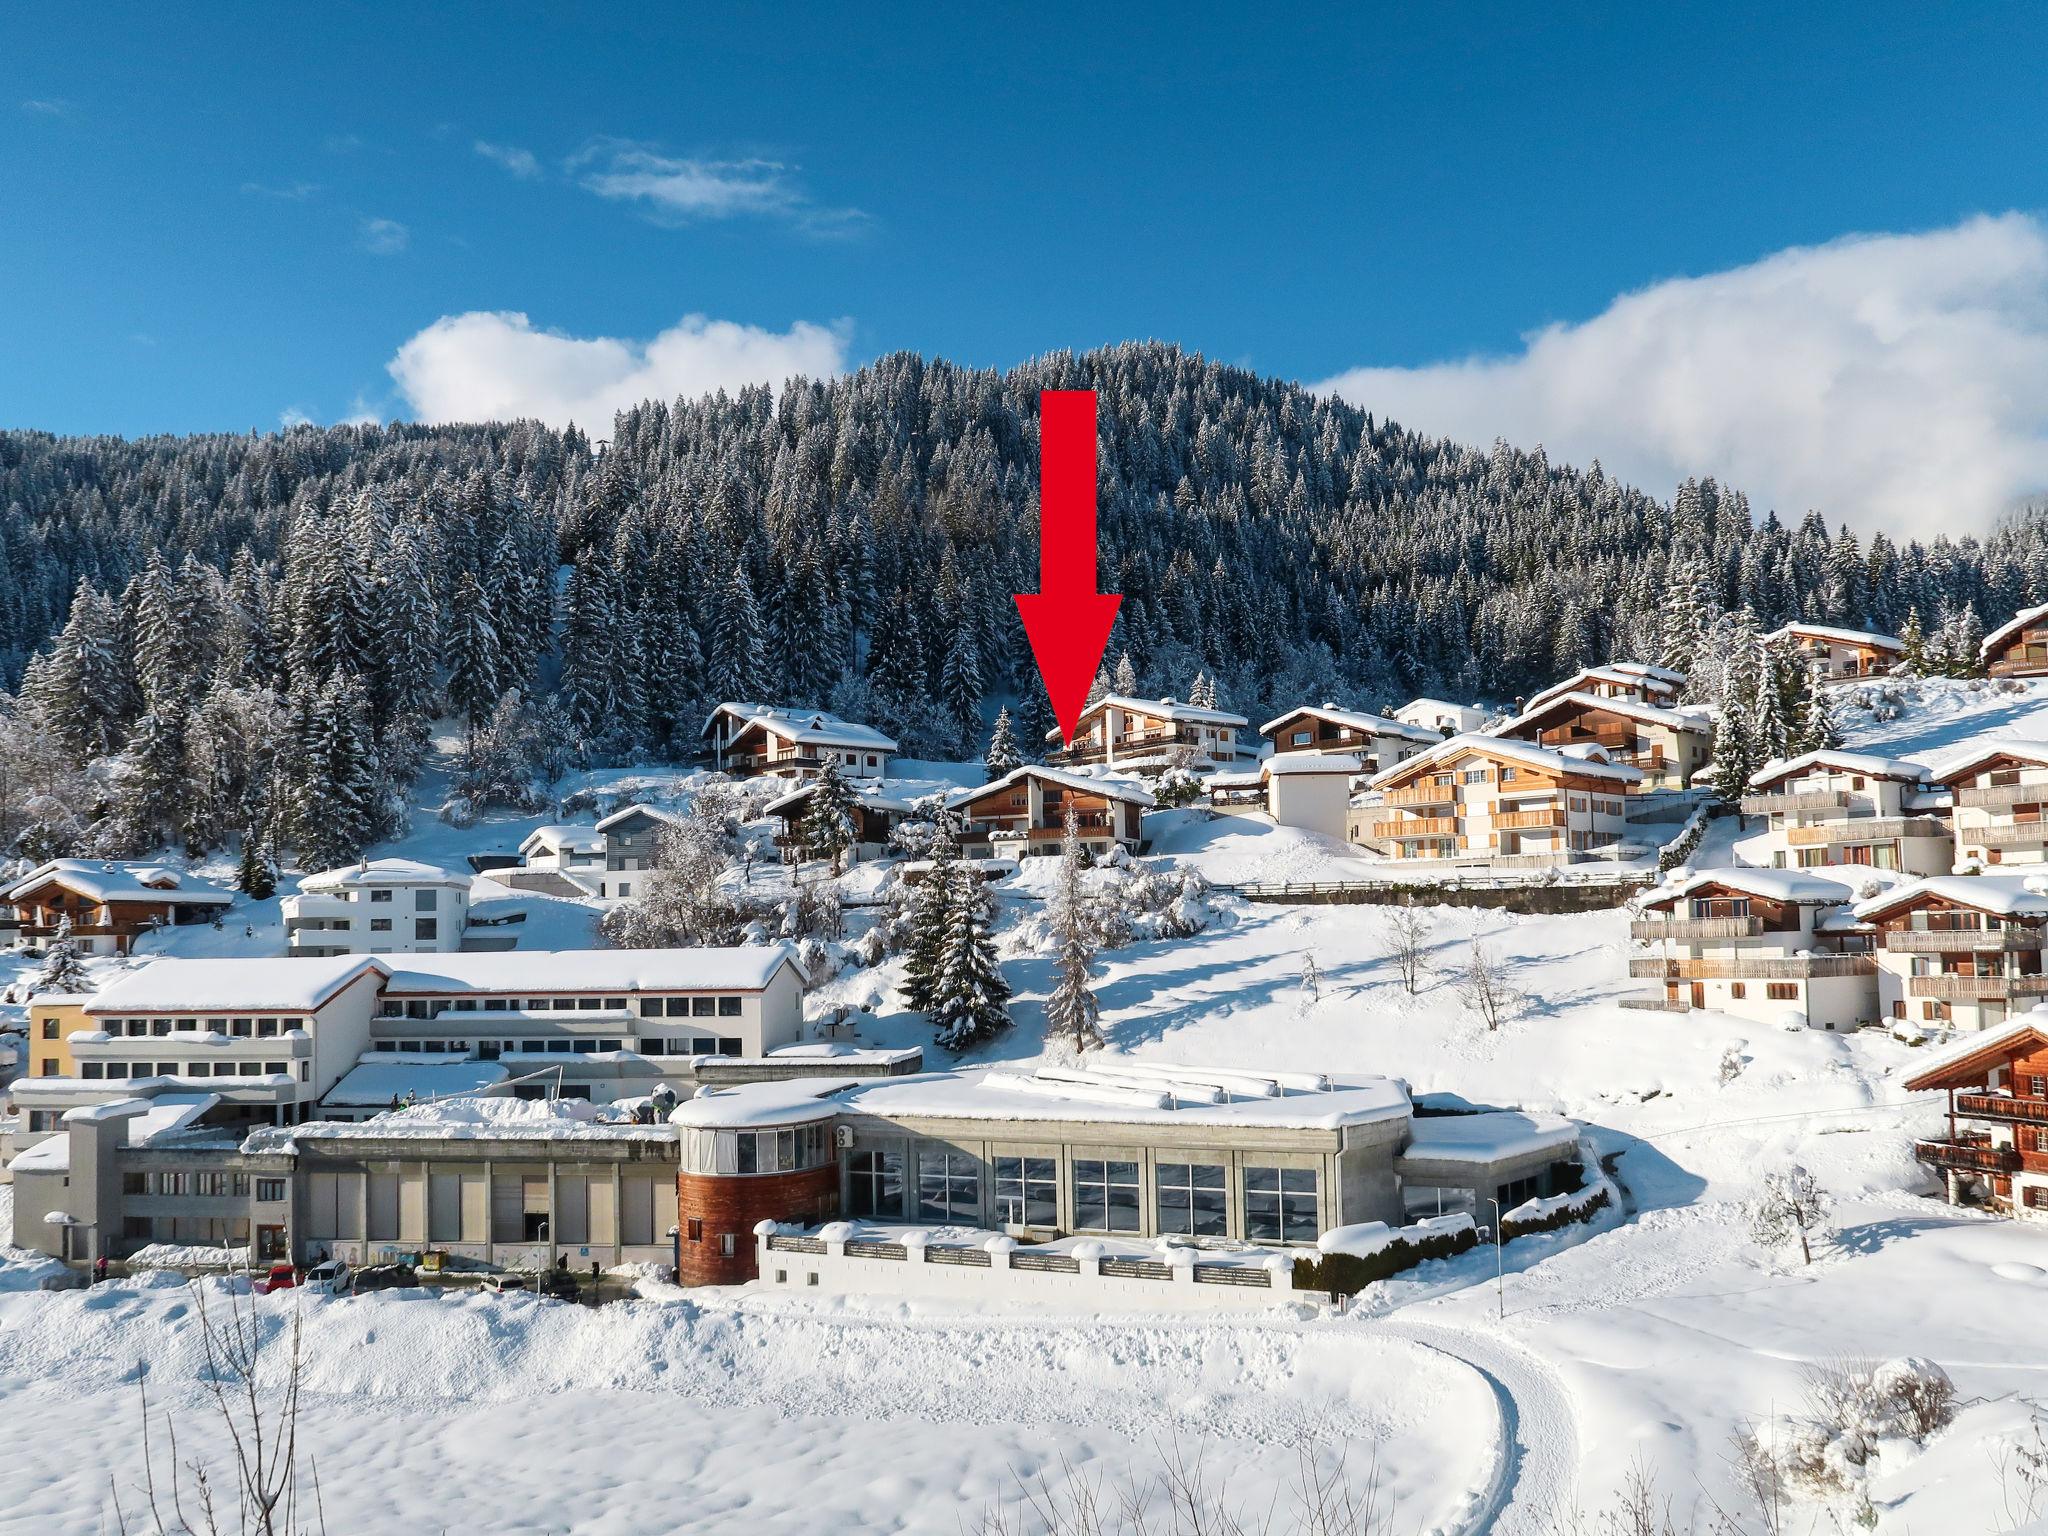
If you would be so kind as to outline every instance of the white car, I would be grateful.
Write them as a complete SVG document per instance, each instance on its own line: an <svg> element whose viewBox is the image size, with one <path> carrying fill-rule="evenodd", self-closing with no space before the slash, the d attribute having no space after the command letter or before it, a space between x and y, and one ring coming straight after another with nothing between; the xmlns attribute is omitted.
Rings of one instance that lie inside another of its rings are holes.
<svg viewBox="0 0 2048 1536"><path fill-rule="evenodd" d="M353 1273L346 1263L338 1259L328 1259L308 1270L300 1284L302 1288L315 1294L336 1295L350 1294L353 1289Z"/></svg>
<svg viewBox="0 0 2048 1536"><path fill-rule="evenodd" d="M480 1283L485 1291L494 1294L517 1293L531 1289L528 1277L514 1273L487 1274Z"/></svg>

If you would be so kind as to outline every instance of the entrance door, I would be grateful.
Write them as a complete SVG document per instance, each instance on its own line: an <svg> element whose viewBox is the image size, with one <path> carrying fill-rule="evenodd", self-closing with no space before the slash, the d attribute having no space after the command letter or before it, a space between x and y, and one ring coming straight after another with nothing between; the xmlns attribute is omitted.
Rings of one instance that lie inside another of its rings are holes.
<svg viewBox="0 0 2048 1536"><path fill-rule="evenodd" d="M1693 1008L1702 1009L1706 1006L1704 987L1701 982L1693 982L1690 986L1690 1003Z"/></svg>

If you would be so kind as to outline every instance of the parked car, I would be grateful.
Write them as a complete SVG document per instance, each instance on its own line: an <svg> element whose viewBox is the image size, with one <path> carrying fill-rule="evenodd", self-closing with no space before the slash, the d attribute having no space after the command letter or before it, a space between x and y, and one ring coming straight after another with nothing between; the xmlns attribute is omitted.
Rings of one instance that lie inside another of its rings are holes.
<svg viewBox="0 0 2048 1536"><path fill-rule="evenodd" d="M354 1272L353 1281L354 1288L358 1293L397 1288L413 1287L419 1283L413 1267L400 1262L367 1266Z"/></svg>
<svg viewBox="0 0 2048 1536"><path fill-rule="evenodd" d="M316 1294L347 1295L353 1290L354 1276L348 1265L339 1259L329 1259L310 1268L299 1283L304 1288Z"/></svg>
<svg viewBox="0 0 2048 1536"><path fill-rule="evenodd" d="M557 1269L544 1272L537 1286L538 1294L545 1298L561 1299L574 1302L580 1298L580 1289L576 1280L566 1272Z"/></svg>
<svg viewBox="0 0 2048 1536"><path fill-rule="evenodd" d="M267 1273L252 1283L252 1290L259 1294L266 1294L277 1291L295 1288L298 1282L295 1267L287 1262L279 1262L271 1265Z"/></svg>
<svg viewBox="0 0 2048 1536"><path fill-rule="evenodd" d="M487 1292L494 1294L521 1293L531 1289L528 1277L513 1273L487 1274L482 1281L482 1288Z"/></svg>

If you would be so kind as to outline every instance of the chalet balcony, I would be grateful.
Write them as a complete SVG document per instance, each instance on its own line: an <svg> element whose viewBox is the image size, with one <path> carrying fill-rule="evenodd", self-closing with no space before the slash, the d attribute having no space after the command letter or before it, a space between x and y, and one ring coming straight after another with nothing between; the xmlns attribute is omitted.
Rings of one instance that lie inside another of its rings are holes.
<svg viewBox="0 0 2048 1536"><path fill-rule="evenodd" d="M1458 823L1456 818L1417 817L1379 821L1372 824L1372 836L1376 839L1450 838L1458 836Z"/></svg>
<svg viewBox="0 0 2048 1536"><path fill-rule="evenodd" d="M2048 1101L2019 1098L2002 1094L1979 1092L1958 1092L1954 1098L1955 1112L1960 1116L2034 1125L2048 1125Z"/></svg>
<svg viewBox="0 0 2048 1536"><path fill-rule="evenodd" d="M2020 1156L2016 1148L1994 1146L1985 1138L1936 1138L1915 1140L1915 1155L1917 1160L1934 1168L1946 1171L2009 1174L2020 1169Z"/></svg>
<svg viewBox="0 0 2048 1536"><path fill-rule="evenodd" d="M1626 1010L1651 1012L1682 1013L1691 1011L1689 1000L1669 998L1660 994L1630 995L1618 1000L1618 1006Z"/></svg>
<svg viewBox="0 0 2048 1536"><path fill-rule="evenodd" d="M2016 653L2011 653L1986 667L1987 674L1992 677L2030 677L2048 675L2048 648L2038 654L2028 655Z"/></svg>
<svg viewBox="0 0 2048 1536"><path fill-rule="evenodd" d="M1755 937L1764 932L1763 919L1755 916L1728 916L1707 918L1647 918L1631 922L1631 937L1639 942L1725 940Z"/></svg>
<svg viewBox="0 0 2048 1536"><path fill-rule="evenodd" d="M1883 934L1884 947L1891 952L1917 953L1959 953L2012 952L2038 950L2048 941L2048 933L2042 930L2009 928L2002 930L1899 930Z"/></svg>
<svg viewBox="0 0 2048 1536"><path fill-rule="evenodd" d="M1761 815L1836 810L1845 810L1849 804L1849 792L1842 790L1814 790L1746 795L1741 798L1740 809L1744 815Z"/></svg>
<svg viewBox="0 0 2048 1536"><path fill-rule="evenodd" d="M774 754L770 753L730 753L725 756L723 764L726 771L740 773L820 772L828 759L811 753Z"/></svg>
<svg viewBox="0 0 2048 1536"><path fill-rule="evenodd" d="M1560 829L1566 826L1566 814L1562 808L1544 808L1500 813L1491 818L1495 830L1540 829Z"/></svg>
<svg viewBox="0 0 2048 1536"><path fill-rule="evenodd" d="M2048 844L2048 822L2038 820L1965 830L1959 834L1962 841L1989 848L2039 848Z"/></svg>
<svg viewBox="0 0 2048 1536"><path fill-rule="evenodd" d="M1959 808L1976 808L1990 810L2003 810L2019 804L2048 803L2048 783L1956 787L1953 793L1953 804ZM2042 668L2048 671L2048 662Z"/></svg>
<svg viewBox="0 0 2048 1536"><path fill-rule="evenodd" d="M1806 956L1740 956L1693 958L1632 957L1629 962L1630 977L1675 982L1737 980L1792 980L1875 975L1875 958L1867 954L1827 954Z"/></svg>
<svg viewBox="0 0 2048 1536"><path fill-rule="evenodd" d="M1456 785L1440 785L1420 785L1383 792L1382 803L1389 808L1420 808L1456 804Z"/></svg>
<svg viewBox="0 0 2048 1536"><path fill-rule="evenodd" d="M1951 1001L1999 1001L2022 997L2048 997L2048 976L2038 974L2020 975L1948 975L1907 977L1907 993L1909 997Z"/></svg>
<svg viewBox="0 0 2048 1536"><path fill-rule="evenodd" d="M1929 817L1863 817L1808 827L1790 827L1785 829L1786 841L1792 846L1820 846L1837 844L1886 841L1901 838L1947 836L1949 830L1941 820Z"/></svg>

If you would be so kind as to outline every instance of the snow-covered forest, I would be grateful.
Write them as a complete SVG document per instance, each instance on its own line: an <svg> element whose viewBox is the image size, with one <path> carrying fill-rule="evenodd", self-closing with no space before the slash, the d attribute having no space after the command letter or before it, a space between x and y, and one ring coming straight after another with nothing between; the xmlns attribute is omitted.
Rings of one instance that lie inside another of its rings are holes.
<svg viewBox="0 0 2048 1536"><path fill-rule="evenodd" d="M1014 698L1026 747L1051 723L1009 594L1037 587L1035 407L1041 388L1093 387L1100 393L1102 585L1125 595L1110 653L1148 693L1186 695L1198 673L1251 718L1306 698L1378 707L1419 693L1506 699L1611 654L1677 660L1721 610L1746 608L1759 631L1793 617L1919 634L1960 653L1985 624L2048 595L2048 526L2024 519L1988 539L1900 546L1807 516L1788 526L1709 481L1687 482L1670 502L1501 443L1488 450L1420 437L1333 400L1153 343L986 372L898 353L834 381L640 407L610 423L608 441L533 424L302 428L275 435L117 440L0 432L0 679L13 689L0 739L0 849L28 855L250 844L313 866L342 861L388 830L440 716L479 726L461 786L476 801L506 800L573 763L660 759L690 751L707 702L742 697L827 706L892 731L912 756L980 756L997 702Z"/></svg>

